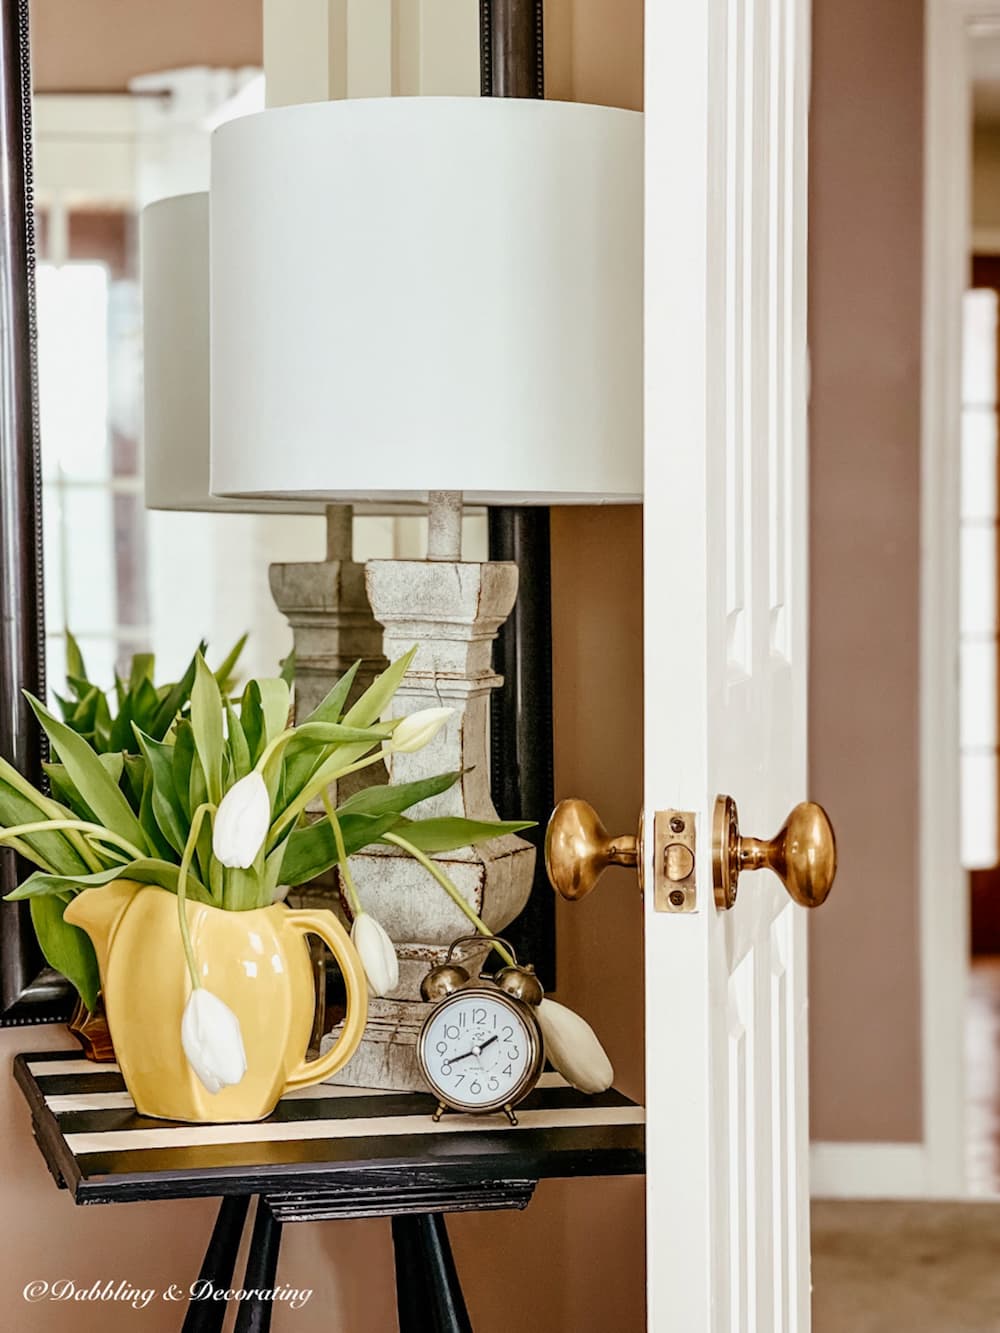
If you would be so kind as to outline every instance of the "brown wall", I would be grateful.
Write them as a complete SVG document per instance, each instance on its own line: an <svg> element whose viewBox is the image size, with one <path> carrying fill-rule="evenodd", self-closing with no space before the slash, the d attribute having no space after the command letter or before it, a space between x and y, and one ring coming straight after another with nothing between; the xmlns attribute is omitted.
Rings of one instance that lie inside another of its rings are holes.
<svg viewBox="0 0 1000 1333"><path fill-rule="evenodd" d="M841 867L831 900L812 920L810 974L812 1138L827 1140L917 1140L922 1134L917 874L919 545L923 6L914 0L818 0L814 7L810 173L811 538L810 792L828 807L838 832Z"/></svg>
<svg viewBox="0 0 1000 1333"><path fill-rule="evenodd" d="M262 63L262 0L31 0L32 52L34 86L38 92L125 91L129 80L136 75L180 67L202 65L237 68Z"/></svg>

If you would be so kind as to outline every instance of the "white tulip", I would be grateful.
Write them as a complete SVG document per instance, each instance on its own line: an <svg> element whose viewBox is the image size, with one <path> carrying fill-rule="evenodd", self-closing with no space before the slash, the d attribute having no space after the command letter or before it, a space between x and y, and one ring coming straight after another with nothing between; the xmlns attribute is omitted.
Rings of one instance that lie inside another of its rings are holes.
<svg viewBox="0 0 1000 1333"><path fill-rule="evenodd" d="M192 991L184 1010L181 1031L183 1049L190 1065L210 1094L216 1094L227 1086L238 1084L246 1073L247 1063L239 1021L236 1015L219 997L201 986Z"/></svg>
<svg viewBox="0 0 1000 1333"><path fill-rule="evenodd" d="M429 743L455 710L451 708L438 707L421 710L407 716L399 723L385 747L391 753L411 754L418 751Z"/></svg>
<svg viewBox="0 0 1000 1333"><path fill-rule="evenodd" d="M572 1010L545 997L539 1005L537 1011L544 1038L546 1055L553 1065L566 1080L580 1091L590 1094L602 1092L610 1087L614 1076L612 1066L604 1049L590 1025Z"/></svg>
<svg viewBox="0 0 1000 1333"><path fill-rule="evenodd" d="M222 865L232 868L247 868L252 865L265 841L271 823L271 809L266 785L260 773L255 770L234 784L220 802L214 821L212 843L213 854Z"/></svg>
<svg viewBox="0 0 1000 1333"><path fill-rule="evenodd" d="M361 912L355 917L351 931L351 938L363 964L372 991L379 996L386 995L399 985L399 969L396 951L388 934L377 920L367 912Z"/></svg>

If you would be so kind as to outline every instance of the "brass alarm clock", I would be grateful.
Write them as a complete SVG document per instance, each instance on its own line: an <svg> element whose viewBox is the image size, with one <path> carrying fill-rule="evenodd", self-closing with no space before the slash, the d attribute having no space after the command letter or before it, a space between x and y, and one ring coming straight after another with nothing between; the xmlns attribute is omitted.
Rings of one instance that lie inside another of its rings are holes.
<svg viewBox="0 0 1000 1333"><path fill-rule="evenodd" d="M464 966L450 961L457 946L472 941L483 942L484 936L467 936L454 941L444 963L433 968L420 985L423 999L436 1005L423 1024L417 1046L417 1056L422 1073L439 1103L433 1119L438 1121L446 1108L477 1115L503 1110L512 1125L518 1124L513 1108L534 1088L544 1064L544 1045L536 1010L544 992L531 966L519 966L513 951L502 939L515 963L473 980Z"/></svg>

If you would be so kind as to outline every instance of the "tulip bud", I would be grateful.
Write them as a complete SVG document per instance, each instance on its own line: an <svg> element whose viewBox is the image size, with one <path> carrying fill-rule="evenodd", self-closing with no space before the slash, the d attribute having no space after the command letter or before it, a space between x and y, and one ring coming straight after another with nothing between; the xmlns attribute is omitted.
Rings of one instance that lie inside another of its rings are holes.
<svg viewBox="0 0 1000 1333"><path fill-rule="evenodd" d="M219 997L201 986L192 991L184 1010L181 1031L182 1046L189 1063L209 1093L216 1094L227 1086L238 1084L246 1072L247 1064L239 1021L236 1015Z"/></svg>
<svg viewBox="0 0 1000 1333"><path fill-rule="evenodd" d="M373 993L378 996L386 995L399 985L399 972L398 959L390 937L378 921L367 912L361 912L355 917L351 931L351 938L360 957Z"/></svg>
<svg viewBox="0 0 1000 1333"><path fill-rule="evenodd" d="M545 997L536 1008L544 1039L546 1056L567 1081L580 1091L590 1094L606 1091L613 1081L613 1068L598 1038L588 1023L572 1010Z"/></svg>
<svg viewBox="0 0 1000 1333"><path fill-rule="evenodd" d="M271 823L271 809L266 785L260 773L255 770L234 784L220 802L214 821L212 843L213 854L222 865L232 868L247 868L252 865L265 841Z"/></svg>
<svg viewBox="0 0 1000 1333"><path fill-rule="evenodd" d="M385 747L391 753L409 754L418 751L430 742L447 720L455 712L453 708L438 707L421 710L407 716L399 723Z"/></svg>

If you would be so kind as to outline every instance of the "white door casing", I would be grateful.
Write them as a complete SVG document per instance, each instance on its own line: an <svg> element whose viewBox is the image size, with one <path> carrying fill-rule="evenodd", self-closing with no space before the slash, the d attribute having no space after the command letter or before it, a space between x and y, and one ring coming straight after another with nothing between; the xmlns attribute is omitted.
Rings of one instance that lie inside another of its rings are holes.
<svg viewBox="0 0 1000 1333"><path fill-rule="evenodd" d="M645 799L647 828L658 808L694 811L697 823L698 910L691 914L658 914L646 895L646 1013L648 1212L648 1326L652 1333L795 1333L809 1328L808 1154L805 918L771 873L743 874L734 910L718 912L712 894L712 813L716 793L736 798L744 833L770 837L806 791L806 154L809 7L805 0L706 0L700 4L646 5L645 458Z"/></svg>

